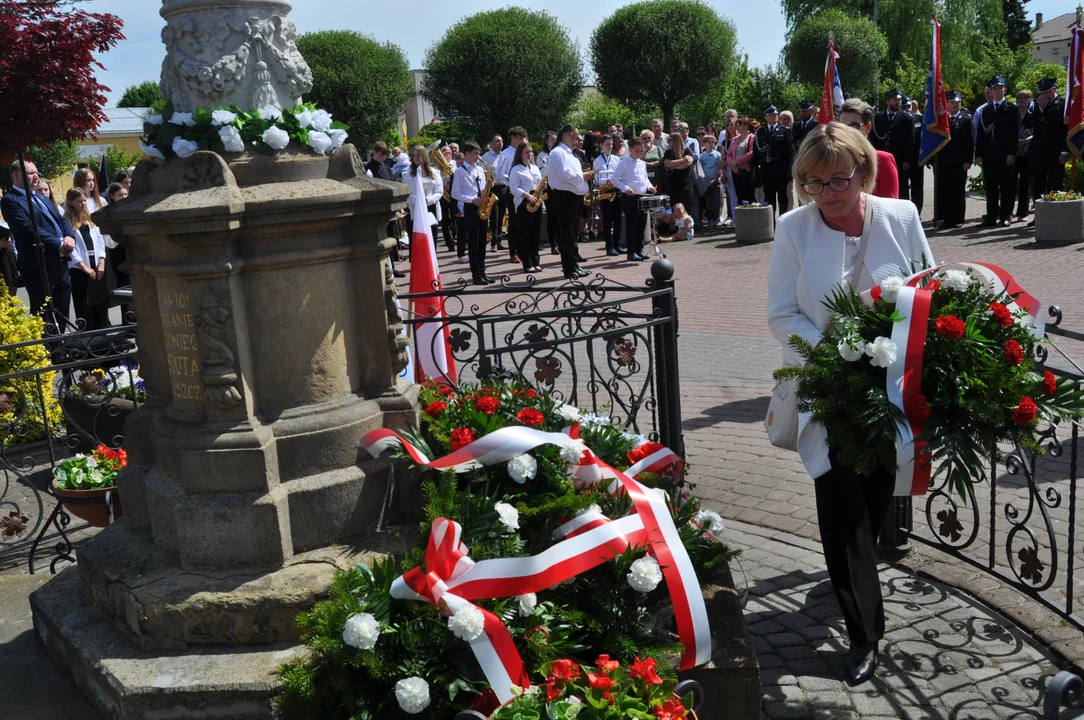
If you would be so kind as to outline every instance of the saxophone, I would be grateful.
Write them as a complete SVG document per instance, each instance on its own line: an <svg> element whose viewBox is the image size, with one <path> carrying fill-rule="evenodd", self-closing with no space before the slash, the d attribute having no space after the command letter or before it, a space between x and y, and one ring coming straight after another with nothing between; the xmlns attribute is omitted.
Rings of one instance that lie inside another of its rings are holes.
<svg viewBox="0 0 1084 720"><path fill-rule="evenodd" d="M484 220L488 220L497 201L497 196L491 192L494 184L492 172L488 167L485 168L486 182L481 194L482 202L478 209L478 217Z"/></svg>
<svg viewBox="0 0 1084 720"><path fill-rule="evenodd" d="M609 179L602 186L596 189L592 190L584 196L584 206L591 206L602 201L611 201L615 199L618 193L615 185Z"/></svg>
<svg viewBox="0 0 1084 720"><path fill-rule="evenodd" d="M528 203L527 210L530 213L535 213L548 198L548 173L543 175L537 187L530 193L535 196L538 201L534 203Z"/></svg>

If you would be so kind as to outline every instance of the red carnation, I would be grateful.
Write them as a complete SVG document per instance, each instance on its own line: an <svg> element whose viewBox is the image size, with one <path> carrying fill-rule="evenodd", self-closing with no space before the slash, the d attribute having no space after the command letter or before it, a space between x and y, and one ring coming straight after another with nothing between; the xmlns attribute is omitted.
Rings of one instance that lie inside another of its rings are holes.
<svg viewBox="0 0 1084 720"><path fill-rule="evenodd" d="M501 704L492 687L488 688L471 702L470 709L482 714L487 717L499 708Z"/></svg>
<svg viewBox="0 0 1084 720"><path fill-rule="evenodd" d="M552 669L553 677L559 680L566 681L570 681L575 679L579 676L580 670L579 666L573 661L566 659L560 659L553 662Z"/></svg>
<svg viewBox="0 0 1084 720"><path fill-rule="evenodd" d="M919 423L923 423L930 417L932 410L925 395L921 393L917 393L907 397L904 401L904 409L907 417L914 422Z"/></svg>
<svg viewBox="0 0 1084 720"><path fill-rule="evenodd" d="M949 315L937 319L936 324L936 332L941 335L949 339L959 339L964 336L966 327L964 322L954 315Z"/></svg>
<svg viewBox="0 0 1084 720"><path fill-rule="evenodd" d="M530 427L538 427L542 425L544 421L544 415L539 411L531 408L527 408L517 412L516 419L521 422L521 423Z"/></svg>
<svg viewBox="0 0 1084 720"><path fill-rule="evenodd" d="M941 288L941 283L938 279L934 279L929 281L925 288L927 290L932 293L935 292Z"/></svg>
<svg viewBox="0 0 1084 720"><path fill-rule="evenodd" d="M470 444L474 441L474 434L472 430L468 428L457 428L450 434L450 445L453 452L458 450Z"/></svg>
<svg viewBox="0 0 1084 720"><path fill-rule="evenodd" d="M989 305L996 323L1004 327L1012 326L1013 320L1011 313L1005 305L997 302L994 302Z"/></svg>
<svg viewBox="0 0 1084 720"><path fill-rule="evenodd" d="M433 402L425 408L425 413L431 417L435 417L448 408L447 403L438 400Z"/></svg>
<svg viewBox="0 0 1084 720"><path fill-rule="evenodd" d="M607 676L589 672L587 675L589 687L593 689L599 689L608 690L612 688L614 684L614 680Z"/></svg>
<svg viewBox="0 0 1084 720"><path fill-rule="evenodd" d="M1051 395L1055 394L1057 387L1057 380L1055 375L1049 371L1045 371L1043 377L1043 384L1046 394Z"/></svg>
<svg viewBox="0 0 1084 720"><path fill-rule="evenodd" d="M1024 357L1023 351L1019 343L1015 340L1010 339L1005 344L1003 352L1011 365L1018 365L1023 361Z"/></svg>
<svg viewBox="0 0 1084 720"><path fill-rule="evenodd" d="M500 405L500 402L498 398L490 396L486 396L476 400L475 409L487 415L492 415Z"/></svg>
<svg viewBox="0 0 1084 720"><path fill-rule="evenodd" d="M633 678L641 678L649 685L661 684L663 680L658 674L656 670L656 662L652 657L642 661L637 656L629 668L629 675Z"/></svg>
<svg viewBox="0 0 1084 720"><path fill-rule="evenodd" d="M654 442L646 442L628 453L627 456L630 462L634 464L644 459L661 450L665 449L665 446L660 443Z"/></svg>
<svg viewBox="0 0 1084 720"><path fill-rule="evenodd" d="M610 672L617 669L621 664L615 660L611 660L609 654L601 654L598 658L595 663L599 669L605 672Z"/></svg>
<svg viewBox="0 0 1084 720"><path fill-rule="evenodd" d="M1031 398L1026 396L1020 399L1018 406L1013 411L1013 420L1017 425L1026 426L1032 423L1036 418L1038 409L1037 406Z"/></svg>

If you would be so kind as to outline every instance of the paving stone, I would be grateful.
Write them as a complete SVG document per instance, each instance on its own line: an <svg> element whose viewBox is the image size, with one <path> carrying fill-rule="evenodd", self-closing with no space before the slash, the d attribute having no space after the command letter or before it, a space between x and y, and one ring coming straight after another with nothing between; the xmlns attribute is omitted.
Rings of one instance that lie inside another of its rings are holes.
<svg viewBox="0 0 1084 720"><path fill-rule="evenodd" d="M896 714L897 705L888 697L879 693L852 692L850 699L856 712L863 717L878 715L892 717Z"/></svg>
<svg viewBox="0 0 1084 720"><path fill-rule="evenodd" d="M764 638L773 648L784 648L794 646L808 646L808 641L801 635L795 632L785 632L766 635Z"/></svg>
<svg viewBox="0 0 1084 720"><path fill-rule="evenodd" d="M785 647L778 650L780 656L786 661L805 659L810 659L819 657L819 653L812 647L807 644L803 644L805 645Z"/></svg>
<svg viewBox="0 0 1084 720"><path fill-rule="evenodd" d="M762 693L762 704L766 705L772 703L785 702L793 704L804 704L806 701L806 695L804 690L798 685L776 685L763 688Z"/></svg>
<svg viewBox="0 0 1084 720"><path fill-rule="evenodd" d="M805 691L841 691L845 688L843 683L839 678L831 677L807 676L803 675L798 677L798 685Z"/></svg>
<svg viewBox="0 0 1084 720"><path fill-rule="evenodd" d="M760 677L762 687L776 685L797 685L797 679L791 670L785 668L775 669L763 670Z"/></svg>
<svg viewBox="0 0 1084 720"><path fill-rule="evenodd" d="M863 720L858 713L850 710L838 709L831 708L827 709L813 708L812 715L813 720Z"/></svg>
<svg viewBox="0 0 1084 720"><path fill-rule="evenodd" d="M787 629L775 621L766 620L751 624L747 628L749 633L755 636L766 636L771 634L784 633Z"/></svg>
<svg viewBox="0 0 1084 720"><path fill-rule="evenodd" d="M803 614L799 613L787 613L779 616L777 620L780 624L792 630L796 630L800 631L801 629L819 627L818 621Z"/></svg>
<svg viewBox="0 0 1084 720"><path fill-rule="evenodd" d="M796 675L808 676L813 675L831 677L835 675L830 666L825 660L818 658L805 658L785 661L785 666Z"/></svg>
<svg viewBox="0 0 1084 720"><path fill-rule="evenodd" d="M853 705L851 696L849 693L838 690L815 690L806 693L807 702L810 707L821 708L852 709Z"/></svg>
<svg viewBox="0 0 1084 720"><path fill-rule="evenodd" d="M796 631L808 640L825 640L838 637L838 634L831 628L822 624L818 624L814 626L799 629Z"/></svg>
<svg viewBox="0 0 1084 720"><path fill-rule="evenodd" d="M773 703L766 703L763 707L765 713L770 720L803 720L811 717L811 712L809 707L804 704L796 704L784 702L777 702Z"/></svg>

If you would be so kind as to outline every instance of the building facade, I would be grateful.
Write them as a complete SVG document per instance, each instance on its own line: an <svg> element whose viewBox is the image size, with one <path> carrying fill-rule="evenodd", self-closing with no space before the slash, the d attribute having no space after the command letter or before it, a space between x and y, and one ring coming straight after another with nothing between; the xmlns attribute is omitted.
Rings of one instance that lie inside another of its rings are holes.
<svg viewBox="0 0 1084 720"><path fill-rule="evenodd" d="M1045 21L1042 13L1037 13L1032 34L1032 58L1036 60L1061 65L1067 69L1068 65L1072 28L1080 26L1082 17L1082 8L1079 4L1075 12L1062 15Z"/></svg>

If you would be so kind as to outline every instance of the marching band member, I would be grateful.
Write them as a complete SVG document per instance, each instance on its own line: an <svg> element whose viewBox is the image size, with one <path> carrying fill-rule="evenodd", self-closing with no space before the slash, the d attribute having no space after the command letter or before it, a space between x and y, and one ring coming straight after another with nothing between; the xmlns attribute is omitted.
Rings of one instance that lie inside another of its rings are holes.
<svg viewBox="0 0 1084 720"><path fill-rule="evenodd" d="M450 199L450 191L452 176L442 177L442 196L439 202L441 214L440 224L446 246L449 251L456 251L455 225L453 221L452 203ZM448 144L439 149L451 168L455 166L454 157ZM449 200L444 200L443 193L448 193Z"/></svg>
<svg viewBox="0 0 1084 720"><path fill-rule="evenodd" d="M409 171L403 174L401 181L413 187L412 178L421 172L423 190L425 194L425 200L429 213L428 222L430 226L431 236L435 245L437 225L441 222L442 214L440 203L443 193L443 183L440 171L430 166L428 154L424 146L417 145L411 149ZM408 203L408 207L413 207L413 199L414 195L413 188ZM413 242L410 247L410 256L412 260ZM413 227L412 221L407 227Z"/></svg>
<svg viewBox="0 0 1084 720"><path fill-rule="evenodd" d="M509 145L502 150L494 165L494 192L498 195L498 205L508 217L508 230L507 237L511 263L519 263L517 220L512 197L509 186L509 174L520 144L528 140L526 130L519 126L515 126L509 129Z"/></svg>
<svg viewBox="0 0 1084 720"><path fill-rule="evenodd" d="M557 227L557 216L553 205L552 198L548 198L545 202L547 235L550 247L550 252L554 255L558 254L557 243L558 232ZM536 163L543 174L547 173L549 154L557 143L557 133L548 130L543 141L541 150L536 158Z"/></svg>
<svg viewBox="0 0 1084 720"><path fill-rule="evenodd" d="M642 158L645 149L644 141L637 137L633 137L628 141L629 147L628 154L618 164L613 173L612 182L622 194L620 199L625 218L625 226L628 230L626 240L628 261L643 261L648 259L643 255L643 236L646 229L647 213L639 210L637 201L640 196L655 194L655 189L648 179L646 163Z"/></svg>
<svg viewBox="0 0 1084 720"><path fill-rule="evenodd" d="M504 208L499 201L490 216L489 220L490 230L492 234L491 251L503 250L504 246L500 242L503 230ZM504 148L503 137L497 133L491 139L488 150L480 158L484 166L490 170L494 177L494 181L496 184L496 165ZM500 197L495 183L494 192Z"/></svg>
<svg viewBox="0 0 1084 720"><path fill-rule="evenodd" d="M627 250L621 246L621 221L620 208L616 200L600 200L598 204L602 218L602 234L605 241L606 254L614 258ZM621 159L613 153L614 141L612 136L607 135L602 137L600 145L600 154L595 159L593 165L596 189L601 189L607 182L612 181L612 176Z"/></svg>
<svg viewBox="0 0 1084 720"><path fill-rule="evenodd" d="M534 212L528 212L528 204L537 202L537 198L533 193L541 182L542 173L537 166L533 164L533 151L529 143L524 141L517 146L516 153L509 176L508 186L514 202L519 253L525 272L540 272L539 246L541 229L541 208Z"/></svg>
<svg viewBox="0 0 1084 720"><path fill-rule="evenodd" d="M481 193L486 184L486 176L479 164L480 147L472 141L465 141L463 145L464 163L454 172L451 195L456 202L457 208L464 216L463 227L465 232L473 282L477 285L487 285L496 282L487 276L485 264L485 221L478 217L478 209L482 202Z"/></svg>
<svg viewBox="0 0 1084 720"><path fill-rule="evenodd" d="M563 273L567 280L574 280L590 274L577 265L576 237L578 224L583 207L583 198L589 190L587 182L593 178L593 171L585 170L571 149L579 140L578 131L570 124L565 124L558 135L558 145L550 152L548 164L550 195L555 201L558 218L558 241Z"/></svg>

